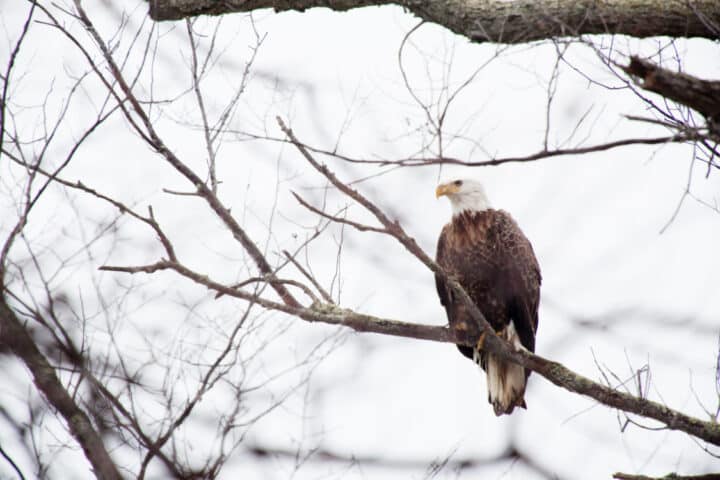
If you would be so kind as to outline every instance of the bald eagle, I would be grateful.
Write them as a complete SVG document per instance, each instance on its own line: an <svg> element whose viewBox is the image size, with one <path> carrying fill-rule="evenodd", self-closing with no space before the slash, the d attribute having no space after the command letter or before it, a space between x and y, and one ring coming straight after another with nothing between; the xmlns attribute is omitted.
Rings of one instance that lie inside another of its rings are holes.
<svg viewBox="0 0 720 480"><path fill-rule="evenodd" d="M479 182L471 180L457 180L437 186L436 197L447 196L452 206L452 219L442 230L438 241L436 260L445 272L459 282L496 332L516 348L523 348L534 352L538 317L541 277L539 266L531 245L514 220L507 212L491 208L483 187ZM488 400L493 406L496 415L510 414L515 407L526 408L524 396L529 371L518 365L501 361L495 356L484 352L481 348L458 346L461 353L476 362L487 374ZM478 334L478 325L443 280L436 275L436 285L441 304L445 307L450 327Z"/></svg>

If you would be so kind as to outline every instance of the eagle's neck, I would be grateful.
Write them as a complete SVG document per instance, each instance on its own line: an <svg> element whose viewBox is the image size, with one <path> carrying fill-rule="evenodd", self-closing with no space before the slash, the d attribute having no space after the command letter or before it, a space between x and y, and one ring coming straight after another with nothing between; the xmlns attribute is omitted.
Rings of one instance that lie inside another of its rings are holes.
<svg viewBox="0 0 720 480"><path fill-rule="evenodd" d="M484 192L474 192L461 195L454 195L450 197L453 217L457 216L465 212L471 213L478 212L482 212L491 208L490 204Z"/></svg>

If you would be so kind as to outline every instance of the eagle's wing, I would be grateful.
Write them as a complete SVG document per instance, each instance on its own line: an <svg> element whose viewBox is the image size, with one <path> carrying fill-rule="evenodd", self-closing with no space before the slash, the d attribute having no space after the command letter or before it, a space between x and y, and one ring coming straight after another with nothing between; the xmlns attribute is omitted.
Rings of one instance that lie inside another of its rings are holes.
<svg viewBox="0 0 720 480"><path fill-rule="evenodd" d="M535 335L538 325L538 314L541 278L540 269L531 244L519 227L509 214L503 211L499 217L499 236L503 240L499 243L502 247L498 253L502 256L500 260L502 264L507 265L507 270L504 277L506 282L509 295L507 307L508 311L508 317L514 322L516 330L524 347L531 351L535 351Z"/></svg>
<svg viewBox="0 0 720 480"><path fill-rule="evenodd" d="M453 292L439 276L435 274L435 280L437 292L441 303L445 308L448 322L452 329L461 319L456 318L457 310L456 305L454 305L454 296ZM446 225L441 232L438 242L436 254L436 263L441 267L447 270L450 265L447 256L448 252L447 241L447 237L450 226ZM470 347L458 345L456 346L462 354L467 357L473 360L473 349Z"/></svg>
<svg viewBox="0 0 720 480"><path fill-rule="evenodd" d="M448 309L448 316L450 312L448 308L452 293L448 288L444 281L436 274L435 277L436 288L440 301L441 305ZM436 255L436 262L439 266L444 268L447 262L445 258L446 252L446 243L447 225L442 230L438 240Z"/></svg>
<svg viewBox="0 0 720 480"><path fill-rule="evenodd" d="M504 299L504 322L506 326L499 334L517 348L521 345L529 351L535 351L535 335L538 324L538 311L541 280L539 266L530 243L517 224L507 212L497 211L495 216L492 246L496 260L501 267L501 272L498 276L495 292L501 294L498 298ZM488 381L488 398L494 409L496 415L510 414L515 407L527 408L524 397L527 381L531 371L514 364L509 364L492 354L486 354L486 370Z"/></svg>

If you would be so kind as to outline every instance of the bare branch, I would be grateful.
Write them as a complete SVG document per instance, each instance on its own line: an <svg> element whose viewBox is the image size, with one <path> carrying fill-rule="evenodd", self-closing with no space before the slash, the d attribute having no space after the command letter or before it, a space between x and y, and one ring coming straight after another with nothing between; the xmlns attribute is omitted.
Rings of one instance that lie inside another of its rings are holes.
<svg viewBox="0 0 720 480"><path fill-rule="evenodd" d="M317 281L314 276L309 273L286 249L282 252L285 256L300 272L304 277L308 279L321 295L324 300L330 304L335 304L331 296Z"/></svg>
<svg viewBox="0 0 720 480"><path fill-rule="evenodd" d="M626 474L626 473L617 472L613 474L613 478L619 480L720 480L720 474L714 474L692 475L689 476L672 473L662 477L653 477L641 475Z"/></svg>
<svg viewBox="0 0 720 480"><path fill-rule="evenodd" d="M584 147L562 148L544 150L521 156L491 158L487 160L469 161L451 157L413 157L394 159L376 159L351 157L337 152L319 148L300 142L308 151L332 157L350 163L383 166L420 167L434 165L458 165L474 167L495 166L510 163L525 163L550 158L601 152L634 145L658 145L676 143L693 142L701 139L705 136L699 131L684 131L680 134L658 137L643 137L623 139ZM245 134L253 138L271 141L293 143L286 139L270 137L262 137ZM629 120L638 120L638 117L628 116ZM671 128L678 129L675 124Z"/></svg>
<svg viewBox="0 0 720 480"><path fill-rule="evenodd" d="M311 205L296 193L295 192L291 192L298 202L304 207L322 217L338 223L346 224L351 226L359 231L372 231L378 233L386 234L389 232L385 229L362 224L340 217L331 215Z"/></svg>
<svg viewBox="0 0 720 480"><path fill-rule="evenodd" d="M231 286L234 289L239 289L245 286L255 283L267 283L274 282L293 286L298 288L304 292L309 297L313 303L319 303L319 300L310 288L298 281L291 279L285 279L274 277L252 277ZM219 294L215 296L217 298L223 294Z"/></svg>
<svg viewBox="0 0 720 480"><path fill-rule="evenodd" d="M105 480L120 480L121 476L108 452L105 448L104 443L85 412L78 407L57 377L53 368L39 350L21 322L6 303L4 297L0 304L0 329L4 338L9 339L8 343L13 352L21 359L32 373L35 385L42 392L49 403L58 410L65 420L73 436L84 451L86 457L92 465L96 475Z"/></svg>
<svg viewBox="0 0 720 480"><path fill-rule="evenodd" d="M520 462L548 479L559 479L555 472L549 472L539 466L527 455L512 444L506 449L496 455L483 458L472 457L460 458L449 457L429 460L406 458L399 458L357 454L347 455L324 448L316 448L305 451L255 444L246 446L246 450L254 456L260 459L291 458L301 457L316 462L336 462L348 464L356 464L362 467L375 466L393 469L416 469L461 471L475 469L504 462Z"/></svg>
<svg viewBox="0 0 720 480"><path fill-rule="evenodd" d="M17 40L9 57L8 62L3 77L2 97L0 97L0 150L2 150L3 144L5 137L5 124L7 120L6 111L8 100L8 90L11 83L11 77L15 63L27 34L35 11L36 3L32 2L21 32Z"/></svg>
<svg viewBox="0 0 720 480"><path fill-rule="evenodd" d="M11 466L18 476L19 480L25 480L25 477L21 470L16 463L8 453L0 445L0 454Z"/></svg>
<svg viewBox="0 0 720 480"><path fill-rule="evenodd" d="M637 84L644 89L660 94L664 97L687 106L699 112L708 119L708 123L716 135L720 136L720 81L713 81L701 79L685 73L675 72L659 66L647 60L632 55L629 65L620 67L627 73L636 79Z"/></svg>
<svg viewBox="0 0 720 480"><path fill-rule="evenodd" d="M99 270L104 271L108 271L129 273L133 274L138 273L145 273L150 274L162 270L172 268L173 262L165 261L160 261L153 264L138 266L125 267L121 266L110 266L108 265L99 267Z"/></svg>

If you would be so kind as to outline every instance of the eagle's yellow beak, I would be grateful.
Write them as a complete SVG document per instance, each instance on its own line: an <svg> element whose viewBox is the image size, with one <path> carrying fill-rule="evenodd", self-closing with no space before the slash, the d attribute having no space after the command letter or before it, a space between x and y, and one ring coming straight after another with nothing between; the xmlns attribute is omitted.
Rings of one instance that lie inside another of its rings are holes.
<svg viewBox="0 0 720 480"><path fill-rule="evenodd" d="M450 183L442 184L437 186L436 191L436 198L440 198L442 196L451 194L456 193L460 188L454 184L454 182Z"/></svg>

